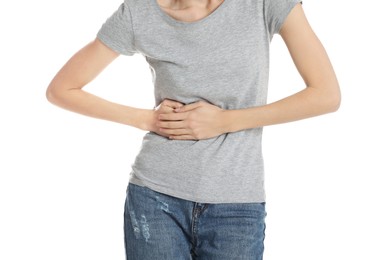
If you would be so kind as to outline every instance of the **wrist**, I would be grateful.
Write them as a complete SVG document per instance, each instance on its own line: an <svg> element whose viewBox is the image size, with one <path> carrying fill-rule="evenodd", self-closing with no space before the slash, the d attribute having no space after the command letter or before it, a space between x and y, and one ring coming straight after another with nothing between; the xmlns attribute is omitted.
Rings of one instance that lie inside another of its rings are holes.
<svg viewBox="0 0 390 260"><path fill-rule="evenodd" d="M237 117L237 113L236 110L223 110L222 115L222 130L224 133L228 133L235 132L239 131L237 127L235 118Z"/></svg>
<svg viewBox="0 0 390 260"><path fill-rule="evenodd" d="M145 131L154 131L156 130L155 121L155 112L154 110L146 109L140 109L138 113L136 122L135 127Z"/></svg>
<svg viewBox="0 0 390 260"><path fill-rule="evenodd" d="M256 123L253 119L251 115L251 110L249 109L238 109L234 110L226 110L224 111L225 115L224 117L225 125L224 123L226 132L236 132L240 131L257 127Z"/></svg>

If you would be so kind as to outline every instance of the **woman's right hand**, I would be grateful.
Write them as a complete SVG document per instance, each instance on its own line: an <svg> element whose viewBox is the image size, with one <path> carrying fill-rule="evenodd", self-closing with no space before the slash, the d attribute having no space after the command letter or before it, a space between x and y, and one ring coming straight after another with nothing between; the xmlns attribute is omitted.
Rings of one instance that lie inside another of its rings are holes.
<svg viewBox="0 0 390 260"><path fill-rule="evenodd" d="M184 106L185 105L181 103L173 100L166 99L163 101L152 111L151 116L148 123L148 130L157 134L165 137L169 137L170 136L159 131L159 126L158 128L157 124L159 121L159 115L164 114L176 113L173 111L177 108Z"/></svg>

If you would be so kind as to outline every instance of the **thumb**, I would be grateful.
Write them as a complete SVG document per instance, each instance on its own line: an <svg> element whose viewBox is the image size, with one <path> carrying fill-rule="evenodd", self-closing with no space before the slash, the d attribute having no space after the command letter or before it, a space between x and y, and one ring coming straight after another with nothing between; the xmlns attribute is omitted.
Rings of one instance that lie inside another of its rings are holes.
<svg viewBox="0 0 390 260"><path fill-rule="evenodd" d="M199 101L194 103L193 103L177 108L174 109L175 112L187 112L195 109L199 107L200 105L201 107L201 101Z"/></svg>
<svg viewBox="0 0 390 260"><path fill-rule="evenodd" d="M179 108L183 106L185 104L180 103L180 102L168 99L166 99L162 102L162 106L163 105L176 109L174 108Z"/></svg>

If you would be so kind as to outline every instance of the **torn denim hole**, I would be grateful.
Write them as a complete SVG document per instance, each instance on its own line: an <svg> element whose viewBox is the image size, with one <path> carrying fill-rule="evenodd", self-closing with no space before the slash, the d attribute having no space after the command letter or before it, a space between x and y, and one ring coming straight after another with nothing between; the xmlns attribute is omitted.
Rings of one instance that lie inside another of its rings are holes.
<svg viewBox="0 0 390 260"><path fill-rule="evenodd" d="M167 203L160 200L159 196L156 196L156 200L159 202L158 207L159 208L164 211L168 213L170 213L169 209L169 205Z"/></svg>
<svg viewBox="0 0 390 260"><path fill-rule="evenodd" d="M149 228L149 224L148 226L147 220L145 216L146 215L141 215L141 220L140 220L142 228L142 234L145 239L145 240L147 243L150 237Z"/></svg>
<svg viewBox="0 0 390 260"><path fill-rule="evenodd" d="M140 229L136 218L135 213L134 211L130 211L130 216L131 222L133 229L136 239L139 239L140 237Z"/></svg>

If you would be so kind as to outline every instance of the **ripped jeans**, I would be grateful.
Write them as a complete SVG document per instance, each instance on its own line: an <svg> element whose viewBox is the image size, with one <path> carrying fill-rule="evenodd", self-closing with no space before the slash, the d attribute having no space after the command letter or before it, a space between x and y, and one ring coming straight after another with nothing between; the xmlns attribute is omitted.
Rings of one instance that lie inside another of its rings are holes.
<svg viewBox="0 0 390 260"><path fill-rule="evenodd" d="M212 204L191 202L154 191L146 187L139 186L129 183L126 197L124 217L125 245L127 260L206 260L263 260L265 229L265 203L234 203Z"/></svg>

